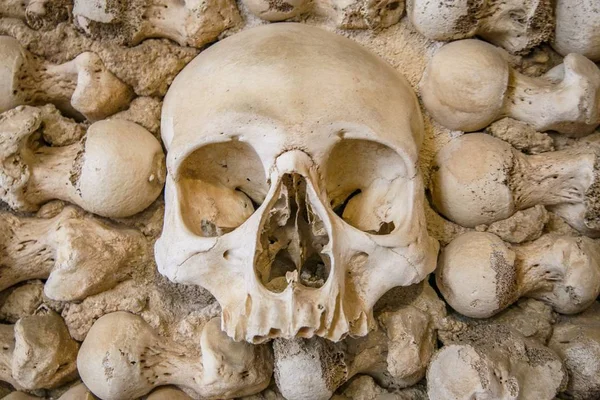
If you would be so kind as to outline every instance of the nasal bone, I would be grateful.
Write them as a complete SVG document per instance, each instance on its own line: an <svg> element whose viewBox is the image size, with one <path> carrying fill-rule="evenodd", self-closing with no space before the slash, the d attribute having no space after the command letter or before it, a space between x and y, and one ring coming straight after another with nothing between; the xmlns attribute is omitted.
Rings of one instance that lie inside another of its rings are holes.
<svg viewBox="0 0 600 400"><path fill-rule="evenodd" d="M308 176L310 167L314 164L310 156L301 150L290 150L278 156L275 163L278 174L280 175L296 173L306 177Z"/></svg>

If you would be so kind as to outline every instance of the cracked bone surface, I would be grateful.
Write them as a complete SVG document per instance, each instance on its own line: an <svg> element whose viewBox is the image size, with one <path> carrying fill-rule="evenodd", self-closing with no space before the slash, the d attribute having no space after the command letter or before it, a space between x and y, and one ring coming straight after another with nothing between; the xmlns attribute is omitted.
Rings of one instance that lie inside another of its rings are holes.
<svg viewBox="0 0 600 400"><path fill-rule="evenodd" d="M504 141L482 133L464 134L450 141L435 156L430 187L433 206L438 212L450 220L465 227L473 228L481 224L487 224L508 218L518 211L537 205L551 206L550 210L556 210L572 226L585 234L596 236L600 233L600 218L598 196L598 146L578 147L535 155L525 155Z"/></svg>
<svg viewBox="0 0 600 400"><path fill-rule="evenodd" d="M423 125L416 97L405 79L381 59L345 37L304 25L284 23L257 27L229 37L202 52L176 77L165 98L162 114L162 140L168 149L164 228L154 250L159 271L175 282L202 286L215 296L222 308L222 327L231 338L257 343L278 337L290 338L320 336L337 342L347 334L363 337L373 324L372 307L390 288L418 283L434 268L439 244L426 233L423 183L416 164L423 135ZM250 75L254 78L240 81L237 77Z"/></svg>
<svg viewBox="0 0 600 400"><path fill-rule="evenodd" d="M600 69L590 60L579 54L567 54L563 63L553 68L541 77L534 78L521 74L510 67L505 52L485 42L473 39L466 39L447 44L437 51L428 63L420 83L421 96L426 109L437 121L449 129L465 131L476 131L503 117L509 117L528 123L538 131L552 130L571 135L582 135L591 133L600 123Z"/></svg>
<svg viewBox="0 0 600 400"><path fill-rule="evenodd" d="M470 38L476 35L513 53L521 53L526 52L551 38L554 30L553 12L551 0L534 0L484 1L459 0L450 2L443 0L407 0L407 15L418 32L430 39L444 41Z"/></svg>
<svg viewBox="0 0 600 400"><path fill-rule="evenodd" d="M35 211L43 204L55 198L74 203L86 210L102 216L115 218L131 216L147 208L161 193L165 177L164 153L158 140L149 132L137 124L123 120L104 120L93 123L88 129L84 139L70 145L57 147L45 145L41 139L43 118L40 109L28 106L21 106L0 115L0 162L3 167L0 171L0 198L16 211Z"/></svg>
<svg viewBox="0 0 600 400"><path fill-rule="evenodd" d="M568 379L567 374L558 355L534 339L526 338L506 325L487 324L472 327L447 342L433 357L427 373L428 396L430 400L458 400L481 399L508 400L553 400L557 394L563 390Z"/></svg>
<svg viewBox="0 0 600 400"><path fill-rule="evenodd" d="M600 245L593 240L586 237L572 237L547 234L532 242L518 245L509 245L493 234L481 232L468 232L455 239L441 252L436 273L436 282L445 300L453 309L466 316L478 318L487 318L497 313L516 301L521 296L531 297L549 303L558 313L571 314L581 312L592 304L600 293Z"/></svg>
<svg viewBox="0 0 600 400"><path fill-rule="evenodd" d="M396 389L412 386L424 377L430 358L436 349L437 329L442 320L446 316L445 305L428 284L424 283L407 288L394 288L384 296L376 306L377 329L371 332L367 336L355 339L349 338L337 343L314 337L310 339L278 339L274 341L275 370L274 374L277 385L284 397L289 400L309 399L314 400L331 398L336 389L357 374L367 374L373 376L385 387Z"/></svg>
<svg viewBox="0 0 600 400"><path fill-rule="evenodd" d="M571 53L579 53L596 62L600 62L600 11L597 0L555 0L556 27L552 45L557 52L563 55Z"/></svg>
<svg viewBox="0 0 600 400"><path fill-rule="evenodd" d="M70 336L62 318L52 311L41 307L36 314L19 319L15 325L0 325L0 380L10 383L17 389L30 389L55 388L76 378L77 374L76 359L79 346Z"/></svg>
<svg viewBox="0 0 600 400"><path fill-rule="evenodd" d="M92 327L82 345L77 358L78 371L88 389L103 400L127 400L145 395L157 386L168 385L177 386L193 397L205 399L238 397L259 392L268 386L272 372L272 357L270 349L265 345L254 345L243 342L235 342L221 331L218 318L213 318L203 327L197 350L193 350L157 334L141 317L124 312L115 312L102 317Z"/></svg>
<svg viewBox="0 0 600 400"><path fill-rule="evenodd" d="M98 0L91 2L87 0L75 0L73 10L74 19L77 25L88 34L95 38L114 38L127 45L135 45L148 38L165 38L173 40L182 46L202 47L218 38L221 33L240 24L241 20L235 1L231 0L136 0L124 2L116 0Z"/></svg>
<svg viewBox="0 0 600 400"><path fill-rule="evenodd" d="M69 62L58 65L51 64L25 50L17 40L9 36L0 36L0 113L20 105L29 104L33 105L49 103L53 103L64 113L73 117L84 117L92 121L100 120L126 108L133 96L132 90L105 68L99 56L91 52L82 53Z"/></svg>
<svg viewBox="0 0 600 400"><path fill-rule="evenodd" d="M7 212L0 212L0 258L2 262L0 269L0 291L20 282L32 279L47 279L43 292L51 299L65 301L81 300L86 297L109 289L130 276L133 269L148 261L146 254L146 241L139 231L115 226L83 212L69 205L57 215L51 218L19 217Z"/></svg>
<svg viewBox="0 0 600 400"><path fill-rule="evenodd" d="M594 400L600 398L600 303L596 302L591 307L581 314L570 316L561 316L558 322L554 327L548 346L552 349L562 358L569 375L569 381L565 392L570 398L580 400Z"/></svg>

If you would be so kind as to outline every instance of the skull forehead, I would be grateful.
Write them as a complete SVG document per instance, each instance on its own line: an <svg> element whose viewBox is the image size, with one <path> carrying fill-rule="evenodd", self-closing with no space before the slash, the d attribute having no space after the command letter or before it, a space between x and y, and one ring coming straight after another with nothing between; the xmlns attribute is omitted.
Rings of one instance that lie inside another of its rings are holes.
<svg viewBox="0 0 600 400"><path fill-rule="evenodd" d="M422 137L422 122L417 100L408 82L384 61L352 41L341 36L301 24L288 23L267 25L242 32L220 42L203 52L178 75L168 92L163 106L162 129L163 141L173 156L178 157L204 144L224 139L222 134L236 136L251 143L258 138L262 142L267 132L277 131L279 144L283 147L303 147L309 151L322 149L326 141L342 129L350 136L369 137L387 144L399 150L412 162L416 160Z"/></svg>

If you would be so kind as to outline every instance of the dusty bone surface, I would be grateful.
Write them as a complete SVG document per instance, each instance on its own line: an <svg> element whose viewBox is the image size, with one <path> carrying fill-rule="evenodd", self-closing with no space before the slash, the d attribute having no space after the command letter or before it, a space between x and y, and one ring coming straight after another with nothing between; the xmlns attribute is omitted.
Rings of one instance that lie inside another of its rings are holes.
<svg viewBox="0 0 600 400"><path fill-rule="evenodd" d="M131 88L136 98L121 107L128 108L110 115L109 119L124 119L142 126L156 137L160 136L162 98L176 75L197 53L213 51L203 45L197 48L180 46L192 36L183 37L182 33L189 34L183 17L178 21L170 17L152 35L162 37L173 34L172 39L142 39L162 21L151 20L149 24L139 23L135 13L141 11L121 2L120 17L133 16L120 24L96 21L87 25L88 32L73 18L71 1L57 0L31 0L17 3L10 1L0 4L0 33L14 37L26 50L39 59L40 64L59 66L77 58L81 53L90 52L98 56L105 70ZM470 327L470 325L495 323L500 326L490 328L490 335L475 346L484 355L480 356L495 371L510 370L512 375L516 375L520 385L527 386L528 379L534 379L526 367L517 375L512 367L522 368L521 357L517 363L488 352L490 343L494 343L497 333L507 326L515 328L520 334L547 345L554 326L559 331L567 320L572 321L566 331L571 339L572 325L578 329L591 324L582 316L593 315L586 312L580 315L560 316L548 304L529 298L521 298L515 303L489 319L469 319L451 311L451 318L441 316L440 312L432 313L411 305L410 310L399 314L407 318L389 318L384 326L379 318L381 310L375 307L373 320L378 328L362 338L345 338L331 347L345 344L344 359L353 361L350 365L356 370L360 369L355 354L364 355L361 373L352 377L335 391L332 397L338 399L382 399L415 400L428 398L426 378L413 385L410 380L397 386L411 385L402 389L393 388L391 371L399 378L404 373L417 372L411 379L419 379L430 359L432 329L442 336L442 342L451 343L445 340L446 336L456 334L451 328ZM125 311L143 318L148 328L161 342L190 349L189 355L193 357L202 337L205 324L213 318L219 316L220 308L208 292L196 285L173 284L159 274L152 259L152 252L146 248L142 252L149 260L135 267L132 274L109 289L85 296L77 301L54 300L43 294L45 280L20 282L0 292L0 318L3 323L15 324L19 319L34 315L39 306L52 308L62 317L71 337L79 342L83 342L94 323L105 315L115 312ZM419 32L411 22L411 16L404 18L404 2L384 1L288 2L254 2L255 7L276 6L267 12L251 10L250 1L236 3L242 17L235 27L221 31L222 25L217 26L211 41L222 40L240 30L244 31L256 25L264 24L264 20L280 20L288 18L339 33L359 43L388 62L395 70L406 77L409 85L415 92L428 62L443 43L429 40ZM578 200L573 203L561 203L562 205L546 206L539 204L513 212L507 217L467 227L447 221L424 202L427 231L444 246L451 242L461 234L472 231L493 233L504 241L503 246L517 245L531 250L530 242L538 240L548 234L564 236L596 236L597 232L585 225L587 211L585 203ZM571 150L577 143L569 138L561 139L553 132L542 132L537 120L526 124L514 119L501 119L495 123L478 129L506 142L527 155L544 155L555 150ZM85 140L86 130L94 121L95 117L89 112L87 117L67 109L60 104L38 104L42 117L39 131L40 143L47 147L63 147L79 143L80 138ZM563 63L563 57L549 48L549 42L539 46L529 39L535 37L536 25L530 25L534 30L520 36L519 40L508 44L493 43L516 53L506 58L508 65L528 77L545 80L552 79L556 84L559 80L560 68L546 76L542 76L553 67ZM573 353L569 348L580 349L576 344L581 343L587 354L594 354L593 334L584 333L566 344L564 337L557 336L554 345L563 346L566 350L562 354L556 346L555 351L563 360L564 366L569 374L569 383L565 386L566 394L559 394L558 398L571 396L575 398L594 400L598 397L594 380L586 377L589 371L594 377L595 365L589 359L580 357L580 352ZM418 162L411 161L421 169L425 186L431 193L431 173L436 171L429 168L437 153L447 142L463 133L450 131L433 120L427 109L421 107L423 114L423 142L418 151L420 158ZM155 202L143 211L128 217L113 218L115 223L109 223L110 231L105 233L110 237L120 237L124 230L139 230L151 244L161 233L164 205L161 195ZM365 234L377 236L372 233L381 229L380 222L389 223L384 207L378 208L378 212L371 214L368 209L377 202L372 200L380 190L372 190L368 196L362 196L367 192L363 190L347 201L344 208L340 211L342 219L359 228L366 226ZM503 20L492 25L488 22L502 14L490 15L478 19L494 28L503 29L503 22L507 22L512 27L506 36L510 41L516 23L523 27L531 21L548 21L546 12L536 15L530 12L525 17L516 11L525 6L535 10L536 2L524 2L520 5L513 2L501 2L503 6L518 7ZM68 394L67 390L79 381L74 380L56 388L12 393L11 398L38 398L55 399ZM64 206L46 205L35 215L10 210L2 204L2 211L12 213L19 220L47 220L58 216ZM348 148L333 161L327 163L327 168L316 167L318 179L328 180L334 186L331 176L324 173L324 169L334 170L337 165L353 164L358 158L347 156L356 153L361 146ZM276 385L275 379L264 378L266 390L241 397L246 400L280 400L284 398ZM151 398L187 398L199 395L188 390L188 394L171 386L159 386L147 395ZM577 35L576 43L593 48L597 40L584 24L582 17L577 17L582 27L566 33ZM194 16L199 21L207 21L216 16L214 7L223 6L223 15L233 12L230 2L206 2L209 8ZM316 273L299 274L297 281L310 287L317 287L324 281L323 268L317 264ZM283 196L278 196L276 200L295 199L286 203L292 208L302 204L302 188L297 191L292 178L292 185L285 185L288 192ZM379 349L386 348L389 343L400 344L398 351L388 352L387 358L376 350L364 351L368 346L360 347L363 340L367 343L384 343ZM118 264L118 256L112 263L100 257L102 262L86 264L100 275L111 270ZM213 226L209 223L200 228L218 235L217 241L235 231L230 232L231 225ZM312 73L304 80L311 81L315 75L323 74L322 59L305 54L313 66ZM297 382L292 381L296 388L300 388L309 399L315 399L320 392L317 386L306 385L301 387ZM182 3L166 1L160 4L169 8L154 15L159 18L174 11L180 12ZM333 108L332 104L322 100L330 98L323 89L308 102L323 104L322 110ZM276 291L286 287L288 283L284 275L269 280L268 287ZM247 68L229 77L238 81L252 81L255 75ZM299 113L305 109L302 102L290 104L286 103L274 109L285 109L285 114L295 110ZM375 87L380 75L368 78L361 73L356 75L365 87ZM529 395L536 400L556 391L556 386L548 385L546 389ZM355 95L347 93L336 107L340 109L346 108L354 101ZM156 383L169 383L168 379L150 384L143 383L133 389L145 391ZM229 203L218 210L222 218L231 216ZM510 333L505 344L523 343L522 339ZM579 186L587 176L587 165L575 180ZM371 102L365 102L355 107L361 110L373 110ZM290 384L280 379L280 384L290 399ZM80 392L74 396L92 396L86 387L79 386ZM578 143L587 146L594 143L593 134ZM300 378L306 376L306 371L294 369L292 377ZM313 382L320 382L324 378L315 371L310 376ZM189 370L198 372L201 365L197 358ZM332 344L325 339L312 337L309 342ZM259 82L259 89L253 95L260 97L266 84ZM229 382L229 378L216 374L216 382ZM195 384L191 378L178 386L184 388ZM557 27L562 20L568 21L557 9ZM277 230L279 239L284 241L288 233ZM527 54L519 46L536 46ZM277 49L278 55L274 59L278 62L286 56ZM587 128L577 132L566 132L572 135L584 134L588 132ZM544 292L557 282L544 282ZM236 136L241 142L245 142L247 132ZM381 96L381 102L386 102L385 91L373 96ZM452 380L442 380L439 387L446 387ZM590 190L586 197L593 201L596 195ZM584 279L576 278L573 285L585 283ZM562 161L550 161L560 170ZM7 393L6 387L0 387L0 397ZM410 294L410 288L398 287L393 292L407 290ZM546 380L549 375L542 369L538 371ZM178 32L166 32L165 28L175 27ZM139 382L133 373L134 378L129 381L134 386ZM346 242L354 245L357 240L344 238ZM385 154L381 157L382 163L391 159ZM83 212L93 220L106 221ZM206 94L197 93L189 99L202 97ZM253 159L244 152L240 159ZM90 20L102 17L102 13L91 16ZM218 187L223 180L209 182ZM285 48L293 53L295 44ZM539 347L526 345L537 353ZM373 359L385 361L374 364L369 363ZM190 104L188 109L191 116L195 112ZM117 277L126 272L117 268ZM216 188L216 198L224 198ZM274 346L272 341L264 344L267 348ZM315 136L315 147L322 142ZM563 218L567 219L577 230L570 227ZM75 255L79 249L72 253L70 249L64 253ZM428 340L419 340L419 332ZM277 344L284 343L285 339L276 339ZM69 284L69 291L79 288ZM478 37L484 37L485 33L479 30ZM69 93L60 98L70 100ZM67 116L75 117L78 121L68 120ZM310 222L320 223L324 221L309 219ZM392 227L388 224L379 234ZM583 52L570 50L563 54ZM343 287L350 290L360 285ZM0 258L0 274L4 262ZM120 398L127 399L133 397L128 394ZM560 378L556 373L553 378L558 382ZM578 119L580 114L576 114L570 119ZM595 60L591 54L585 54L588 58ZM287 67L292 69L298 68L295 64ZM210 312L203 311L204 307L211 308ZM395 316L397 309L387 315ZM227 160L228 169L232 164L231 160ZM320 241L324 237L313 234ZM333 390L328 389L326 395L332 394ZM253 13L262 13L257 19ZM345 177L341 171L336 177ZM44 234L35 240L44 240ZM561 27L574 25L568 22ZM361 114L349 111L348 115ZM309 119L318 120L313 114ZM236 126L244 126L243 120ZM84 243L85 235L78 243ZM463 377L471 377L467 371ZM102 389L95 388L96 392L101 393ZM342 238L336 233L335 240ZM249 243L250 239L245 239L243 243ZM537 2L544 7L544 1ZM556 39L554 45L559 51ZM329 235L328 239L333 240L334 236ZM285 11L280 16L277 11ZM102 375L94 371L92 375ZM279 133L269 137L276 138ZM385 146L392 147L388 141ZM172 21L180 22L175 26ZM139 2L127 2L134 5ZM93 106L93 102L84 106ZM286 126L289 132L294 130ZM347 157L348 163L342 162ZM193 3L188 1L186 7ZM193 203L191 195L188 200ZM187 45L194 46L190 41ZM586 2L576 2L580 5ZM255 207L261 204L251 204ZM396 379L394 383L402 382Z"/></svg>
<svg viewBox="0 0 600 400"><path fill-rule="evenodd" d="M171 86L163 104L162 139L168 151L164 230L154 249L159 271L175 282L202 286L213 294L223 309L223 328L233 339L259 343L270 339L319 336L338 342L344 335L364 336L374 324L371 310L376 301L392 287L416 284L434 269L438 246L425 229L423 185L416 163L423 134L416 98L407 81L385 62L348 39L300 24L273 24L249 30L223 40L202 53L179 74ZM251 67L254 80L239 82L230 78L244 73ZM377 83L354 80L357 74L379 76ZM326 73L314 75L314 62L326 67ZM196 129L198 117L206 121L201 130ZM277 53L285 50L288 56L281 61ZM251 51L260 48L260 57ZM377 110L377 118L369 109Z"/></svg>

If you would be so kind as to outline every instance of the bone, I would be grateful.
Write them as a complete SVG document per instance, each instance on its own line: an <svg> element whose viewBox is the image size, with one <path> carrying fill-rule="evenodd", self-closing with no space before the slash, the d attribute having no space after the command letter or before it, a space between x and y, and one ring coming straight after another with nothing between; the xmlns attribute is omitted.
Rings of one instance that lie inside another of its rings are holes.
<svg viewBox="0 0 600 400"><path fill-rule="evenodd" d="M591 133L600 123L600 69L590 60L579 54L568 54L561 65L555 67L540 78L528 77L517 72L510 67L503 51L483 41L468 39L445 44L429 61L420 83L421 96L426 109L438 122L450 129L470 132L482 129L499 118L508 117L528 123L537 131L556 131L566 134L579 136Z"/></svg>
<svg viewBox="0 0 600 400"><path fill-rule="evenodd" d="M82 382L80 384L73 386L59 397L58 400L95 400L96 398L87 388Z"/></svg>
<svg viewBox="0 0 600 400"><path fill-rule="evenodd" d="M471 232L462 235L451 242L441 253L436 272L436 282L447 303L455 310L463 315L475 318L487 318L506 308L522 296L531 297L549 303L558 313L571 314L580 312L591 306L600 292L600 248L597 243L586 237L577 238L547 234L535 241L519 245L509 245L491 233Z"/></svg>
<svg viewBox="0 0 600 400"><path fill-rule="evenodd" d="M273 338L320 337L339 342L345 335L365 336L374 325L371 309L382 295L395 286L409 286L422 281L434 268L439 244L426 233L423 184L418 166L418 153L424 134L419 105L409 83L382 59L342 36L303 24L264 24L219 42L187 66L174 81L163 103L161 133L168 152L168 175L165 192L165 216L162 234L156 243L155 254L159 272L175 283L200 286L209 291L221 305L223 329L233 338L259 344ZM256 79L233 84L231 76L246 76L248 69L256 72ZM294 132L271 125L274 117L299 128ZM326 134L312 126L315 122L336 128L337 134ZM325 119L323 104L313 101L326 91L328 113ZM372 132L350 133L357 126L379 127ZM327 74L315 73L314 65L327 66ZM357 80L356 76L379 76L378 80ZM256 118L245 122L237 118L249 113ZM244 140L237 136L243 126ZM200 120L208 122L198 131Z"/></svg>
<svg viewBox="0 0 600 400"><path fill-rule="evenodd" d="M41 398L39 397L33 396L23 392L21 392L16 391L9 394L9 395L2 398L4 400L38 400Z"/></svg>
<svg viewBox="0 0 600 400"><path fill-rule="evenodd" d="M148 262L146 255L146 241L140 232L115 226L87 214L73 207L66 207L57 216L50 218L40 218L18 217L6 212L0 212L0 224L1 228L0 243L2 265L0 272L0 291L20 282L31 279L47 279L44 288L44 294L54 300L71 301L83 299L88 296L110 289L119 282L130 277L134 270Z"/></svg>
<svg viewBox="0 0 600 400"><path fill-rule="evenodd" d="M230 398L256 393L268 386L272 372L272 357L267 346L254 346L243 342L237 343L228 338L220 329L218 318L214 318L204 326L198 350L194 351L156 333L141 317L123 312L116 312L104 316L97 321L89 332L81 347L77 361L79 372L84 383L95 395L105 400L130 399L142 396L150 392L153 388L164 385L176 385L195 398Z"/></svg>
<svg viewBox="0 0 600 400"><path fill-rule="evenodd" d="M424 386L418 385L404 389L396 389L389 391L379 386L372 377L365 375L360 375L351 381L343 391L341 395L334 395L331 400L429 400Z"/></svg>
<svg viewBox="0 0 600 400"><path fill-rule="evenodd" d="M12 289L7 290L2 293L0 304L0 320L6 321L12 323L17 322L20 318L34 314L37 309L43 302L43 294L44 284L40 281L34 281ZM5 257L2 257L3 262L6 262ZM4 265L1 272L4 273Z"/></svg>
<svg viewBox="0 0 600 400"><path fill-rule="evenodd" d="M445 306L428 284L423 284L408 288L396 288L386 294L376 307L377 311L378 328L365 337L356 339L349 338L339 343L333 343L319 338L290 340L276 339L273 344L275 356L275 379L282 394L287 400L306 399L329 399L336 390L355 375L363 373L373 376L385 387L402 388L412 386L424 377L429 360L436 348L436 330L443 325L445 314ZM311 387L310 391L305 390L307 386Z"/></svg>
<svg viewBox="0 0 600 400"><path fill-rule="evenodd" d="M148 394L147 400L191 400L192 398L182 391L174 387L164 386L165 387L160 387L155 390L149 395Z"/></svg>
<svg viewBox="0 0 600 400"><path fill-rule="evenodd" d="M79 27L94 38L112 38L123 44L130 45L136 45L145 39L158 37L170 39L182 46L202 47L211 42L215 41L223 31L235 27L242 22L235 1L229 0L211 0L200 2L196 1L158 0L149 2L142 0L129 1L125 4L120 3L116 0L102 0L91 3L85 0L75 0L73 10L74 20Z"/></svg>
<svg viewBox="0 0 600 400"><path fill-rule="evenodd" d="M594 232L599 234L600 222L597 209L597 168L598 146L580 147L528 156L521 153L503 141L482 133L474 133L461 136L451 141L436 154L431 179L432 202L435 209L448 219L465 227L474 227L508 218L516 212L537 205L551 206L551 210L564 205L578 205L583 211L566 221L584 233Z"/></svg>
<svg viewBox="0 0 600 400"><path fill-rule="evenodd" d="M552 349L562 358L569 375L569 380L565 394L570 398L580 400L592 400L600 398L600 303L595 302L593 306L581 314L572 316L562 316L554 328L553 334L548 345Z"/></svg>
<svg viewBox="0 0 600 400"><path fill-rule="evenodd" d="M55 388L76 378L77 374L76 363L76 358L79 345L71 338L63 321L57 314L42 307L35 315L22 318L14 325L0 325L2 346L0 353L0 380L6 381L18 389L44 389Z"/></svg>
<svg viewBox="0 0 600 400"><path fill-rule="evenodd" d="M81 118L82 116L92 121L100 120L127 107L133 94L130 88L105 68L99 56L91 52L82 53L69 62L58 65L50 64L25 50L17 40L8 36L0 36L0 55L3 86L0 86L0 112L6 111L19 105L53 103L63 112L71 116Z"/></svg>
<svg viewBox="0 0 600 400"><path fill-rule="evenodd" d="M102 216L115 218L131 216L147 208L159 195L163 187L165 174L164 155L161 145L152 134L137 124L122 120L100 120L89 127L84 140L63 147L52 147L41 144L39 128L43 121L42 112L35 107L21 106L0 115L0 131L5 136L0 146L0 159L6 167L0 172L0 198L17 211L35 211L43 204L56 198L76 204L86 210Z"/></svg>
<svg viewBox="0 0 600 400"><path fill-rule="evenodd" d="M514 0L495 2L460 0L451 2L441 0L407 0L407 15L418 32L432 40L449 41L468 38L478 36L513 53L526 53L531 49L547 41L552 37L554 26L552 4L550 0Z"/></svg>
<svg viewBox="0 0 600 400"><path fill-rule="evenodd" d="M244 4L252 14L264 20L274 22L281 21L293 18L310 11L312 7L312 0L291 0L287 1L259 0L243 0Z"/></svg>
<svg viewBox="0 0 600 400"><path fill-rule="evenodd" d="M436 400L486 398L498 400L553 400L557 394L565 388L568 377L560 359L555 353L535 340L526 338L504 325L488 325L475 326L439 350L433 357L427 373L428 396L430 400Z"/></svg>
<svg viewBox="0 0 600 400"><path fill-rule="evenodd" d="M0 3L0 17L9 18L18 18L26 21L31 28L38 30L46 30L54 27L61 22L65 22L69 20L69 16L71 12L71 0L7 0Z"/></svg>
<svg viewBox="0 0 600 400"><path fill-rule="evenodd" d="M345 29L381 29L389 27L397 23L405 13L404 0L355 0L351 1L343 0L336 0L331 3L332 9L327 9L327 7L322 7L325 11L322 13L332 20L338 28ZM323 3L329 4L327 1Z"/></svg>
<svg viewBox="0 0 600 400"><path fill-rule="evenodd" d="M581 54L595 62L600 62L600 12L596 0L555 0L555 9L556 27L552 45L560 54L565 55L572 53L577 53Z"/></svg>

